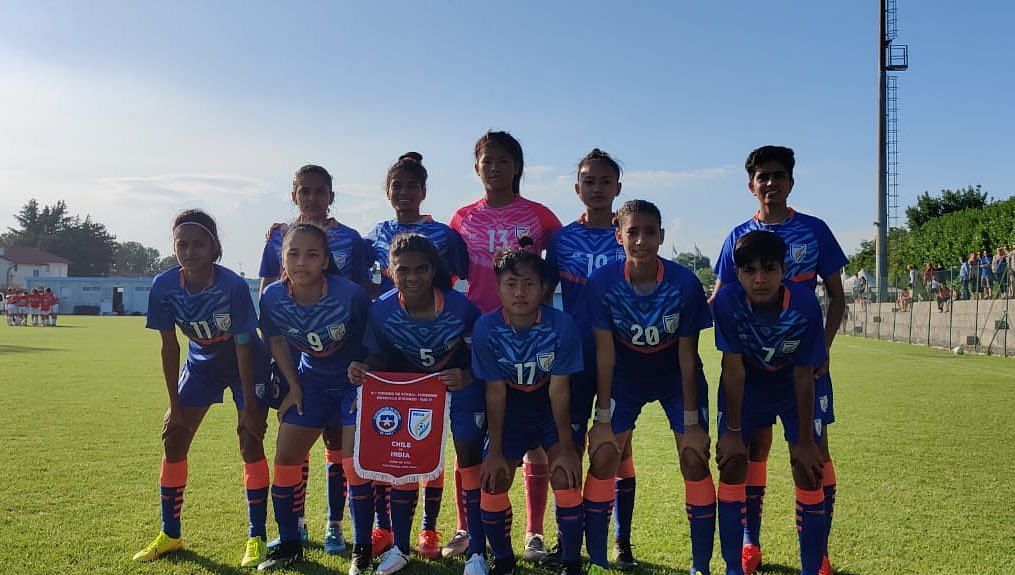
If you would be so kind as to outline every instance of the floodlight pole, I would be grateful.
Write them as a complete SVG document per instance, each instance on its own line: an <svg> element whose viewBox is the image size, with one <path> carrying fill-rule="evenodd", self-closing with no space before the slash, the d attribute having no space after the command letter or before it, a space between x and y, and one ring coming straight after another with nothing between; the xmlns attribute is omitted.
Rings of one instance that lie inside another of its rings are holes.
<svg viewBox="0 0 1015 575"><path fill-rule="evenodd" d="M878 176L876 238L876 285L877 301L882 302L887 299L888 289L888 233L889 229L888 216L887 121L887 89L888 81L887 58L890 42L887 31L887 0L879 0L878 66L879 76L878 103L878 145L877 166Z"/></svg>

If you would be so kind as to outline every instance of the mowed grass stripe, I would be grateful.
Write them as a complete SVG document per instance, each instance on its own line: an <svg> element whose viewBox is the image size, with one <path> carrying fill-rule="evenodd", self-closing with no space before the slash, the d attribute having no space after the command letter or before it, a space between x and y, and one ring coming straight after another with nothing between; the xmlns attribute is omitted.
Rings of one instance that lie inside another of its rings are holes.
<svg viewBox="0 0 1015 575"><path fill-rule="evenodd" d="M246 516L235 430L235 411L229 401L210 410L192 448L183 524L189 551L151 564L135 565L128 558L158 530L157 476L161 450L160 433L166 398L159 365L158 335L143 328L143 318L64 317L59 328L0 328L0 407L3 411L0 458L5 474L0 491L0 559L8 571L22 573L236 573L246 534ZM829 433L840 480L831 553L838 572L859 574L964 573L1003 573L1015 500L1011 469L1015 456L1011 411L1015 401L1015 363L1002 358L963 356L925 347L840 337L831 354L837 418ZM661 410L651 405L639 419L635 442L638 490L633 539L645 573L686 573L689 549L682 484L675 458L674 441ZM769 574L799 571L787 450L778 429L770 461L763 539ZM313 540L319 543L325 515L323 448L315 449L307 511ZM347 568L347 559L327 556L313 543L300 573L333 573ZM711 387L713 418L719 359L708 332L703 335L701 349ZM405 573L461 573L462 561L416 562ZM515 490L515 547L520 552L524 518L519 475ZM440 526L445 535L454 531L450 477ZM266 448L271 458L276 425L273 417ZM550 541L554 538L552 507L545 521ZM722 573L717 540L713 572Z"/></svg>

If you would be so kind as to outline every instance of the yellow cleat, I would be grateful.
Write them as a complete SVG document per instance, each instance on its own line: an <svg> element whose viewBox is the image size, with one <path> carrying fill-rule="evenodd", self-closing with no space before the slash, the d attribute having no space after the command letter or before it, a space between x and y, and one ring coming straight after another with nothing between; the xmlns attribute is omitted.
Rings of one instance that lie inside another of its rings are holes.
<svg viewBox="0 0 1015 575"><path fill-rule="evenodd" d="M241 567L252 567L256 568L259 564L265 561L267 557L267 544L264 538L254 536L247 539L245 552L240 564Z"/></svg>
<svg viewBox="0 0 1015 575"><path fill-rule="evenodd" d="M142 550L136 553L133 557L133 561L151 561L172 552L183 550L185 547L182 537L178 538L174 538L170 537L161 531L158 536L154 539Z"/></svg>

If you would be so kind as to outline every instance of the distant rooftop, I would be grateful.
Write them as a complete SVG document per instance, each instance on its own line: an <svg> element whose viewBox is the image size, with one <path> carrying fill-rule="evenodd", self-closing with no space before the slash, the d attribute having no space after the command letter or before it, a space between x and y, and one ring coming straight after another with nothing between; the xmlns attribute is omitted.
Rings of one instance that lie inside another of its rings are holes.
<svg viewBox="0 0 1015 575"><path fill-rule="evenodd" d="M44 250L30 247L0 247L0 257L17 264L32 265L36 265L57 263L70 264L70 261Z"/></svg>

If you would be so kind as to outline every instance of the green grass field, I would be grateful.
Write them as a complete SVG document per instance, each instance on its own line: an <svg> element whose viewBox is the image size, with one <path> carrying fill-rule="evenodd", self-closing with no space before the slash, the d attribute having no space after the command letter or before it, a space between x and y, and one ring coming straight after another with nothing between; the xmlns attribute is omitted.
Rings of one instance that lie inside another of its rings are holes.
<svg viewBox="0 0 1015 575"><path fill-rule="evenodd" d="M0 452L4 480L0 485L0 564L7 573L237 573L247 525L232 404L214 407L205 421L192 448L184 518L187 551L151 564L134 564L128 558L158 531L157 477L161 454L160 431L166 400L159 368L157 335L144 329L142 318L63 318L58 329L0 327L0 407L3 413ZM955 355L943 350L841 337L832 352L838 421L829 432L840 482L831 550L834 565L841 574L997 574L1009 572L1006 557L1013 541L1015 429L1010 410L1015 406L1015 363L1010 359ZM682 490L672 439L660 409L652 408L639 421L634 454L639 476L633 539L645 573L686 573L689 545ZM763 535L768 573L799 572L787 451L775 448L769 466L770 479ZM323 447L316 447L307 514L313 540L319 543L324 521ZM347 558L326 556L314 542L300 573L330 573L347 568ZM462 561L416 562L405 573L461 573ZM708 333L703 339L704 358L714 397L718 360ZM441 530L452 532L453 506L446 497ZM516 501L516 550L520 550L524 513ZM713 572L721 573L717 540ZM272 454L275 423L266 447ZM552 540L552 509L546 513ZM276 532L269 513L269 534Z"/></svg>

